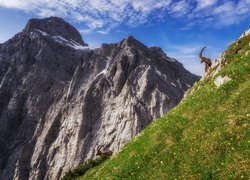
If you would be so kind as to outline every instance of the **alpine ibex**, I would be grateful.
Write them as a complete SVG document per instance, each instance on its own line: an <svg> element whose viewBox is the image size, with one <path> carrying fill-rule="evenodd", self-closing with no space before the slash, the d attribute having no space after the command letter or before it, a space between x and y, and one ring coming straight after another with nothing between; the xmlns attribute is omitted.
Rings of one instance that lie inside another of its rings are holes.
<svg viewBox="0 0 250 180"><path fill-rule="evenodd" d="M205 72L207 72L212 65L212 63L211 59L207 58L202 55L203 52L206 47L203 47L201 51L199 57L200 55L200 62L203 63L204 61L205 65Z"/></svg>
<svg viewBox="0 0 250 180"><path fill-rule="evenodd" d="M110 150L102 151L101 148L105 146L104 145L100 145L97 147L97 151L96 156L104 155L107 156L112 156L113 152Z"/></svg>

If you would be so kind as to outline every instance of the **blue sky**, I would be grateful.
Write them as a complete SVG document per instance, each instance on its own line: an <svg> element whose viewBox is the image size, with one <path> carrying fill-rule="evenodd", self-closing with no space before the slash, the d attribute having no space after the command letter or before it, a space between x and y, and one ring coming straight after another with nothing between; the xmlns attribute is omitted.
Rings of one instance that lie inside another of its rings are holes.
<svg viewBox="0 0 250 180"><path fill-rule="evenodd" d="M204 65L200 64L198 56L199 50L204 46L208 47L204 54L213 59L217 58L221 52L225 49L246 30L250 28L250 0L152 0L62 0L58 1L54 0L0 0L0 43L4 42L23 29L29 18L40 18L52 16L57 16L63 18L77 28L83 36L84 41L88 43L91 48L99 47L101 43L106 43L117 42L129 35L133 36L148 46L159 46L165 51L167 55L177 59L190 71L201 76L204 71Z"/></svg>

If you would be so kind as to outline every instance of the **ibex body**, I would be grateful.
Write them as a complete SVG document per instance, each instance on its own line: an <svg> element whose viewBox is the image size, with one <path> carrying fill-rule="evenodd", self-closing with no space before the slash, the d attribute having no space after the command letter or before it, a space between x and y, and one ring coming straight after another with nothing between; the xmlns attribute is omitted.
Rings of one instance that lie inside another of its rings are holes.
<svg viewBox="0 0 250 180"><path fill-rule="evenodd" d="M114 153L110 150L108 150L104 151L100 149L105 145L101 145L97 147L97 151L96 156L100 156L103 155L108 156L112 156L113 154Z"/></svg>
<svg viewBox="0 0 250 180"><path fill-rule="evenodd" d="M211 59L207 58L202 55L203 52L206 47L203 47L200 53L200 62L203 63L204 61L205 65L205 72L207 72L212 65L212 63Z"/></svg>

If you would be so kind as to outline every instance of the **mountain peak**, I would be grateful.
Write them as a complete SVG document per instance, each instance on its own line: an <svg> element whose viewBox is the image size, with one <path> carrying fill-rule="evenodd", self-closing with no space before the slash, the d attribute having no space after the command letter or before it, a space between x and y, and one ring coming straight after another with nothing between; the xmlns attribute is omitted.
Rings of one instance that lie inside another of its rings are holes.
<svg viewBox="0 0 250 180"><path fill-rule="evenodd" d="M123 47L127 46L129 47L136 46L134 47L146 48L146 46L138 40L131 35L129 35L129 36L121 41L121 43Z"/></svg>
<svg viewBox="0 0 250 180"><path fill-rule="evenodd" d="M165 57L167 57L166 53L159 47L157 46L154 46L150 47L151 50Z"/></svg>
<svg viewBox="0 0 250 180"><path fill-rule="evenodd" d="M62 19L58 17L48 17L50 18L38 19L30 19L27 24L24 30L24 32L29 32L34 30L38 30L41 32L43 32L52 36L61 36L66 39L71 39L82 45L85 45L84 41L83 41L81 36L77 29Z"/></svg>
<svg viewBox="0 0 250 180"><path fill-rule="evenodd" d="M130 35L126 38L126 40L139 41L131 35Z"/></svg>

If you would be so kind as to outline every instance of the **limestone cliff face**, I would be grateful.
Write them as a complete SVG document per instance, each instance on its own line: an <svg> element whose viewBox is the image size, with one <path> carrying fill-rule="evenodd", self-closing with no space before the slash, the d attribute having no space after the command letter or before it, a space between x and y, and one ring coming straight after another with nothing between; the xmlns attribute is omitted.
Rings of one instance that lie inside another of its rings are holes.
<svg viewBox="0 0 250 180"><path fill-rule="evenodd" d="M131 36L115 44L103 44L99 49L90 50L76 29L61 19L53 17L40 20L30 20L24 30L8 41L0 45L0 179L59 179L66 171L95 156L97 146L102 145L116 153L126 143L156 118L167 112L181 100L185 91L200 78L186 71L179 62L172 58L167 57L161 49L157 47L148 48Z"/></svg>

